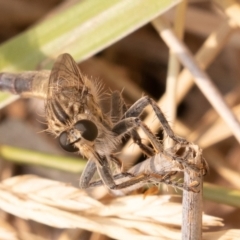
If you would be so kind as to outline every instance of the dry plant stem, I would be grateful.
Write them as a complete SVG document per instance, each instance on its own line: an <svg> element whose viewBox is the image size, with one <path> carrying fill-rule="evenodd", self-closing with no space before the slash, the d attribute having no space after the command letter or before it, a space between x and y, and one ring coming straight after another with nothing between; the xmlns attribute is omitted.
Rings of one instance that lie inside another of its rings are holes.
<svg viewBox="0 0 240 240"><path fill-rule="evenodd" d="M169 53L168 71L167 76L166 86L167 106L168 110L169 108L168 114L169 122L170 126L174 129L174 124L176 117L176 111L177 107L176 100L177 78L180 70L180 64L177 57L176 56L171 50ZM185 19L184 15L185 16L187 5L187 0L184 0L177 6L176 11L176 16L174 20L174 30L177 36L181 39L183 38L184 27ZM169 148L173 146L173 141L171 140L167 142L165 142L165 148Z"/></svg>
<svg viewBox="0 0 240 240"><path fill-rule="evenodd" d="M227 181L234 187L237 189L240 189L239 184L240 180L240 176L239 172L229 166L224 156L221 154L216 150L212 148L209 148L204 151L204 155L208 161L209 164L211 168L215 170L221 177ZM217 162L216 160L217 158Z"/></svg>
<svg viewBox="0 0 240 240"><path fill-rule="evenodd" d="M197 61L203 69L207 68L212 62L223 48L232 32L237 27L236 23L232 20L224 20L216 30L212 32L210 36L206 40L195 56ZM184 69L180 74L178 78L178 83L176 97L177 104L179 104L191 88L194 82L193 81L192 76L188 70ZM125 161L130 163L135 161L139 156L141 152L136 148L133 149L132 141L129 141L125 146L122 152L124 157L127 160ZM146 124L151 124L151 129L155 131L160 127L156 121L152 122L153 114L149 114L149 115L145 120ZM168 113L167 109L164 106L166 99L166 95L165 93L159 101L158 100L158 105L162 108L165 113Z"/></svg>
<svg viewBox="0 0 240 240"><path fill-rule="evenodd" d="M161 18L158 18L153 21L153 24L156 29L170 49L176 54L181 62L191 73L197 85L203 93L219 114L224 120L232 131L233 134L240 143L240 125L237 119L225 102L221 94L212 82L208 75L203 71L201 70L196 61L188 49L175 35L171 29Z"/></svg>
<svg viewBox="0 0 240 240"><path fill-rule="evenodd" d="M226 125L224 121L220 118L214 122L214 123L207 131L203 132L201 136L197 140L197 142L201 147L206 148L229 137L233 134L231 132L230 130ZM239 104L232 108L232 112L237 116L240 116L240 104Z"/></svg>
<svg viewBox="0 0 240 240"><path fill-rule="evenodd" d="M217 29L210 34L196 54L195 57L196 60L201 67L202 69L206 69L214 60L225 45L229 37L237 27L237 26L234 20L228 19L229 20L224 20ZM191 74L187 68L183 69L179 76L178 81L177 96L176 96L178 105L180 103L194 84L193 78ZM160 101L161 103L165 101L164 96L163 97Z"/></svg>
<svg viewBox="0 0 240 240"><path fill-rule="evenodd" d="M202 187L203 179L202 174L198 174L200 173L189 169L189 171L184 171L184 183L188 186L195 181L199 182L200 184L200 191L197 193L190 191L183 190L183 205L182 226L182 239L185 240L201 240L202 238ZM196 156L194 160L194 163L201 165L202 158L201 155L201 151L195 144L196 152Z"/></svg>
<svg viewBox="0 0 240 240"><path fill-rule="evenodd" d="M234 0L213 0L213 2L214 2L221 6L225 12L227 16L235 20L238 25L240 26L240 5L238 1Z"/></svg>
<svg viewBox="0 0 240 240"><path fill-rule="evenodd" d="M197 143L200 138L215 125L216 122L219 118L218 114L212 109L209 109L203 116L200 120L201 124L199 127L199 124L198 124L195 131L193 131L190 134L188 139L189 141ZM240 87L236 87L230 92L224 96L225 101L226 101L231 108L232 109L240 100L239 91L240 93ZM236 112L235 113L238 117L238 113ZM215 136L212 136L213 139L215 139Z"/></svg>

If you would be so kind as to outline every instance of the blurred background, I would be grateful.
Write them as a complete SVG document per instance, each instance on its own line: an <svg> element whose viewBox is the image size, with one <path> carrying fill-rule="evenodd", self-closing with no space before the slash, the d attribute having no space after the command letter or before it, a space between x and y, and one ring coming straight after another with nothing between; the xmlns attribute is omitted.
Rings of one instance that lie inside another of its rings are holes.
<svg viewBox="0 0 240 240"><path fill-rule="evenodd" d="M129 106L143 95L148 95L158 101L165 92L169 61L169 49L157 33L152 24L149 23L79 64L80 69L88 76L104 83L104 91L115 90L123 91L123 96ZM218 5L216 1L194 0L189 2L184 15L184 42L195 56L208 38L218 31L222 31L222 39L212 38L212 42L219 50L212 60L211 52L205 51L202 65L214 83L225 98L232 109L239 117L240 91L239 81L240 77L240 32L234 23L227 25L228 19L223 7ZM221 119L197 87L193 86L177 107L177 119L174 123L174 132L200 145L203 149L203 153L210 166L210 172L204 179L204 181L231 189L239 189L240 175L240 151L239 144L226 125ZM56 140L50 135L42 131L47 128L44 122L44 101L37 99L19 99L0 110L0 144L46 153L66 156L67 153L60 149ZM51 0L36 0L32 1L26 0L0 0L0 43L4 43L10 39L45 19L50 18L58 11L62 11L75 1ZM31 173L65 182L70 182L74 185L78 186L79 173L74 173L28 164L17 164L10 161L5 161L1 155L1 180L19 174ZM236 207L214 201L204 199L204 212L224 219L225 228L240 228L240 209ZM32 223L31 229L40 235L50 229L38 223ZM176 8L172 8L162 15L173 24L175 20ZM168 120L173 123L170 117L171 113L167 106L163 106L164 113ZM8 218L17 226L22 224L26 227L23 222L19 222L12 216ZM234 1L237 5L240 10L240 1ZM86 238L80 239L88 239L90 233L85 232ZM132 164L140 159L135 157ZM184 89L186 85L179 86ZM70 156L77 158L76 154Z"/></svg>

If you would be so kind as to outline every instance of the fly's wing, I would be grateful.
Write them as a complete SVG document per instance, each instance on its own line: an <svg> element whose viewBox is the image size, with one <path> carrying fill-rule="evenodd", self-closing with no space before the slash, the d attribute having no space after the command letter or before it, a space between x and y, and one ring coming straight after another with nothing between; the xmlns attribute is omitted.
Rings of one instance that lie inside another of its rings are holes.
<svg viewBox="0 0 240 240"><path fill-rule="evenodd" d="M53 66L50 76L49 80L48 97L48 101L51 101L54 97L65 89L69 89L72 87L76 88L79 90L82 86L84 84L82 75L76 63L73 58L69 54L65 53L61 55L57 58L57 59Z"/></svg>
<svg viewBox="0 0 240 240"><path fill-rule="evenodd" d="M64 126L71 120L72 116L72 107L75 101L81 96L81 92L84 85L83 77L75 61L69 54L66 53L59 56L55 62L50 75L48 88L47 99L45 108L46 112L46 116L48 124L48 129L49 131L58 135L64 128Z"/></svg>

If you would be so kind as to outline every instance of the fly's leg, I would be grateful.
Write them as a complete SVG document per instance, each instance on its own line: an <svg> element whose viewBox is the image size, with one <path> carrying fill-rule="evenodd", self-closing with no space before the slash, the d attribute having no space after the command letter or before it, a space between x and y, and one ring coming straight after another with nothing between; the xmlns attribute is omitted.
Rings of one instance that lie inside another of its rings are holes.
<svg viewBox="0 0 240 240"><path fill-rule="evenodd" d="M120 92L116 91L114 91L111 96L111 108L110 113L113 123L115 123L115 126L118 125L119 121L121 121L121 118L123 118L125 113L127 112L127 108L124 100L122 97ZM130 130L128 129L124 129L120 130L119 128L118 133L120 135L126 133L126 131L130 134L134 142L139 146L143 153L147 155L149 157L154 155L155 153L155 151L153 149L146 145L142 143L142 141L138 133L135 129Z"/></svg>
<svg viewBox="0 0 240 240"><path fill-rule="evenodd" d="M123 187L118 188L118 185L116 184L111 171L109 164L109 162L106 157L102 157L97 154L96 153L95 158L93 158L89 159L87 163L85 168L82 173L80 179L79 188L84 189L88 188L91 186L90 182L94 175L97 170L99 172L98 173L101 178L101 183L103 182L105 185L111 189L119 189ZM110 157L113 162L119 167L123 167L121 165L121 161L116 158L115 156L111 155ZM132 177L134 176L130 173L126 172L127 173L121 173L119 174L119 178L124 177Z"/></svg>
<svg viewBox="0 0 240 240"><path fill-rule="evenodd" d="M130 177L131 179L125 182L118 184L115 183L115 179L112 175L109 163L106 157L101 157L97 155L97 157L99 157L102 159L94 159L98 162L96 164L94 160L89 160L81 176L80 183L80 188L87 188L93 186L98 186L104 183L109 189L113 190L122 189L144 181L147 180L148 176L143 174L143 175L135 177L132 174L128 173L120 173L117 178L126 177ZM99 175L102 180L97 184L96 185L89 183L93 176L96 171L96 168L99 174Z"/></svg>
<svg viewBox="0 0 240 240"><path fill-rule="evenodd" d="M171 180L171 177L177 173L176 171L171 171L165 172L162 174L145 172L141 172L140 167L134 175L132 173L128 172L117 174L113 176L110 169L109 162L106 157L102 157L98 161L99 164L96 164L97 169L100 176L101 180L95 182L89 183L87 187L94 187L103 185L103 184L107 186L109 189L114 190L118 190L127 188L133 186L137 184L141 184L142 185L148 182L153 183L165 183L174 187L193 191L195 191L188 186L185 186L184 184L176 182ZM116 180L120 180L118 179L122 179L124 180L120 183L116 183ZM111 161L115 161L116 160L110 159ZM111 158L114 155L110 155Z"/></svg>
<svg viewBox="0 0 240 240"><path fill-rule="evenodd" d="M135 142L139 145L142 150L146 152L151 156L155 154L155 152L163 152L163 148L161 144L156 137L151 131L138 117L146 106L150 104L155 112L158 118L163 126L163 128L171 138L182 146L189 143L184 139L179 137L174 134L163 114L160 109L154 101L148 97L144 97L137 101L124 115L120 121L118 121L123 111L123 107L124 105L120 99L116 100L116 95L118 99L121 94L116 94L112 101L112 109L114 104L120 103L120 110L114 111L113 109L111 112L111 116L114 117L117 122L114 126L112 130L116 135L118 137L125 134L129 133L133 138ZM181 186L174 182L170 180L170 178L163 175L150 172L150 173L141 172L138 174L134 174L134 176L126 176L130 178L125 181L121 183L117 184L111 171L109 164L109 160L115 163L121 167L121 162L109 156L96 156L95 162L97 170L101 178L103 183L111 189L121 189L129 187L139 183L152 182L164 182L170 185L174 185L176 187L182 187L189 190L188 186ZM139 126L143 130L150 140L155 151L146 146L142 144L140 136L137 134L136 130ZM176 173L170 169L168 172L167 176L171 176ZM87 187L94 186L98 185L101 181L94 185L94 183L87 184ZM127 175L127 173L122 173L117 177ZM89 176L88 181L91 179ZM106 158L110 157L110 159Z"/></svg>
<svg viewBox="0 0 240 240"><path fill-rule="evenodd" d="M127 111L124 115L123 119L118 123L119 127L122 123L121 122L125 120L130 122L130 120L127 120L136 117L134 126L135 125L139 126L145 133L149 138L154 148L157 152L163 152L163 149L162 144L160 144L155 135L148 128L138 117L142 112L146 106L151 105L164 130L170 138L176 142L177 143L175 147L177 152L179 150L177 149L185 148L187 152L188 151L191 150L190 144L187 140L176 135L174 133L160 108L158 106L156 102L152 99L147 96L144 96L133 104ZM187 160L183 162L182 163L184 167L184 168L197 169L199 170L199 167L194 164L190 163L187 158L183 158ZM205 161L203 161L203 166L201 167L203 171L207 172L207 165ZM117 129L117 125L115 125L114 129ZM176 162L180 159L176 158Z"/></svg>
<svg viewBox="0 0 240 240"><path fill-rule="evenodd" d="M170 138L174 140L174 141L183 145L188 143L185 139L175 135L164 115L160 108L158 106L156 102L152 99L147 96L144 96L134 103L127 111L124 115L124 118L135 117L141 116L140 115L146 106L151 105L162 126L164 130Z"/></svg>
<svg viewBox="0 0 240 240"><path fill-rule="evenodd" d="M173 187L176 188L183 190L183 189L189 191L196 192L196 193L200 191L196 188L199 186L199 182L195 181L190 184L192 185L187 186L186 184L182 183L173 180L170 178L176 174L176 172L170 172L165 175L161 175L156 173L151 173L149 178L150 182L157 183L164 183Z"/></svg>
<svg viewBox="0 0 240 240"><path fill-rule="evenodd" d="M108 188L112 190L117 189L119 189L117 184L116 184L111 171L109 163L106 157L96 156L101 159L96 159L98 162L98 164L96 164L97 170L99 175L102 180L102 181ZM89 188L89 185L88 186Z"/></svg>
<svg viewBox="0 0 240 240"><path fill-rule="evenodd" d="M154 183L152 184L160 183L164 183L175 188L181 189L182 190L184 189L188 191L196 192L200 191L196 188L200 185L199 184L198 182L194 182L189 186L187 186L183 183L181 183L177 181L172 180L171 177L175 175L175 172L170 172L163 175L161 175L156 173L146 174L144 173L137 176L126 176L130 178L129 179L119 184L115 185L113 189L126 189L137 184ZM98 181L91 182L88 187L94 187L101 186L104 184L102 180L98 180ZM122 178L123 178L127 177L121 174L118 174L113 176L113 180L118 180Z"/></svg>
<svg viewBox="0 0 240 240"><path fill-rule="evenodd" d="M131 132L131 136L134 142L135 143L139 146L143 153L149 157L150 157L156 154L156 152L150 147L142 143L142 139L141 138L136 130L137 129L132 129Z"/></svg>
<svg viewBox="0 0 240 240"><path fill-rule="evenodd" d="M133 177L135 176L130 173L126 172L127 173L123 172L123 173L119 173L114 175L113 178L115 181L126 177ZM103 181L100 179L101 180L97 180L92 182L87 186L90 187L96 187L104 185Z"/></svg>
<svg viewBox="0 0 240 240"><path fill-rule="evenodd" d="M142 144L140 140L142 139L136 134L136 130L134 133L134 130L139 127L142 129L149 139L153 146L156 152L163 152L163 148L160 142L147 126L147 125L142 122L138 117L128 117L130 118L126 118L120 121L113 127L112 131L118 135L122 135L127 133L131 133L131 131L134 135L135 139L137 139L136 144L140 143L140 149L142 145Z"/></svg>
<svg viewBox="0 0 240 240"><path fill-rule="evenodd" d="M79 183L79 187L82 189L88 188L89 184L89 183L94 175L97 169L95 161L94 161L90 159L87 162L87 163L81 175Z"/></svg>
<svg viewBox="0 0 240 240"><path fill-rule="evenodd" d="M128 172L118 174L113 176L109 164L109 162L106 157L97 156L101 159L96 159L98 164L93 165L93 163L89 163L92 169L94 169L91 176L87 175L88 179L84 182L87 183L83 187L92 187L101 186L102 184L106 185L109 189L114 190L118 190L127 188L133 186L137 184L141 184L142 185L146 183L164 183L173 187L190 191L197 192L196 188L199 184L196 182L191 183L191 186L187 186L182 183L170 179L178 172L169 170L161 174L153 172L139 172L134 174L134 175ZM96 169L96 167L101 179L101 180L95 182L89 183ZM120 179L123 178L123 182L119 183L115 181ZM110 155L111 158L114 155ZM111 160L114 161L116 160Z"/></svg>
<svg viewBox="0 0 240 240"><path fill-rule="evenodd" d="M113 180L108 161L104 158L103 157L100 164L96 164L96 161L92 160L94 159L89 159L81 175L79 183L79 187L82 189L85 189L89 187L90 186L90 182L97 170L99 173L99 174L102 178L108 187L113 188L115 184L114 180ZM117 158L113 155L111 153L110 157L112 161L116 164L118 168L122 170L122 162ZM134 176L130 173L126 172L121 172L118 177L119 178L130 176Z"/></svg>

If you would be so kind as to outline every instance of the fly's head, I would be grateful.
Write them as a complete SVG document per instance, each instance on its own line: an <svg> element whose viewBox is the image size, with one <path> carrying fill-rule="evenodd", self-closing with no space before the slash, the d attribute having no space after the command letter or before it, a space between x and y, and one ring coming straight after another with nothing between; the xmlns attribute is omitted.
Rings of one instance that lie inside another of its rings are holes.
<svg viewBox="0 0 240 240"><path fill-rule="evenodd" d="M48 119L48 131L57 136L60 146L65 150L69 152L80 152L84 157L89 158L94 151L95 153L95 141L98 137L99 131L98 129L101 128L101 125L96 117L90 113L94 110L89 108L89 106L85 103L77 102L72 99L71 100L67 98L62 94L55 96L51 101L47 101L49 105L46 107ZM81 96L81 93L75 95Z"/></svg>
<svg viewBox="0 0 240 240"><path fill-rule="evenodd" d="M95 139L97 138L98 134L98 129L96 125L90 120L86 119L82 119L77 122L69 129L65 131L61 132L58 139L61 147L65 150L69 152L75 152L80 150L81 151L83 155L88 155L92 152L91 149L93 147Z"/></svg>

